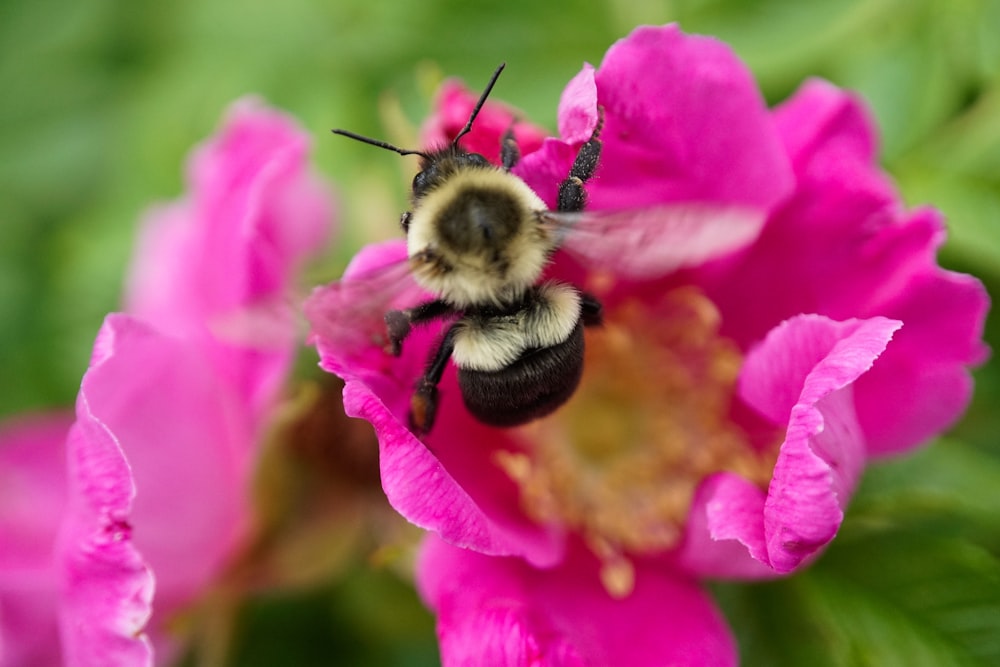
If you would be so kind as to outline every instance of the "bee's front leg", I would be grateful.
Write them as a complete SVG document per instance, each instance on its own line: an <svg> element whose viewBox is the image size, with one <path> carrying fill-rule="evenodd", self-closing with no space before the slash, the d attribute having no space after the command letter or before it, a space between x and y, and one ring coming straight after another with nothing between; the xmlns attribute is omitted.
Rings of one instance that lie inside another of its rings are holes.
<svg viewBox="0 0 1000 667"><path fill-rule="evenodd" d="M410 427L416 434L422 436L427 434L431 429L435 421L438 402L438 385L453 351L457 325L452 325L447 331L430 356L424 373L418 381L411 402L409 417Z"/></svg>
<svg viewBox="0 0 1000 667"><path fill-rule="evenodd" d="M501 163L505 171L509 171L516 165L520 158L520 151L514 133L514 122L510 126L501 138Z"/></svg>
<svg viewBox="0 0 1000 667"><path fill-rule="evenodd" d="M451 315L456 312L454 308L446 302L441 299L432 301L404 310L394 310L387 312L384 318L387 329L391 353L395 356L401 355L403 341L407 338L412 330L412 326Z"/></svg>

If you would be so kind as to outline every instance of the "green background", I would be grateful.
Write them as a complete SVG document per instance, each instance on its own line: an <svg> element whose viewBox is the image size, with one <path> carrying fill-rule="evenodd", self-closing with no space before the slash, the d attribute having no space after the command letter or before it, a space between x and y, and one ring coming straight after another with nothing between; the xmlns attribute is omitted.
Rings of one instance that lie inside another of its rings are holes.
<svg viewBox="0 0 1000 667"><path fill-rule="evenodd" d="M1000 290L1000 3L974 0L773 1L607 2L464 1L172 0L153 2L6 0L0 7L0 417L71 405L103 314L116 309L137 221L147 205L182 192L182 163L189 149L212 132L229 101L252 92L295 115L313 135L317 168L339 184L343 228L339 245L310 279L330 278L361 241L390 233L404 204L410 163L328 134L336 126L404 143L426 112L429 94L443 75L463 77L476 89L501 60L509 65L494 95L522 109L537 123L554 129L558 94L585 60L597 65L608 46L638 24L678 21L686 31L714 34L731 44L754 72L769 102L779 102L809 76L821 76L865 95L882 129L882 160L909 204L934 203L947 214L951 231L942 264L978 275L993 295ZM977 396L965 420L944 440L908 459L877 466L867 474L839 538L814 568L787 581L750 585L719 584L713 588L737 632L745 665L1000 665L1000 369L992 362L977 371ZM305 593L260 596L239 615L234 665L436 665L433 623L404 581L359 555L349 572ZM993 315L986 338L997 350L1000 332Z"/></svg>

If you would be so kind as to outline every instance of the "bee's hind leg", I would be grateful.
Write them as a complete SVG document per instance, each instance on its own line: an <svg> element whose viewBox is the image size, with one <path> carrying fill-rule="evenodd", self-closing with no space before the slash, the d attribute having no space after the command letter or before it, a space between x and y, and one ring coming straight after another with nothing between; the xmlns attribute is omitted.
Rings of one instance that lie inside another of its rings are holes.
<svg viewBox="0 0 1000 667"><path fill-rule="evenodd" d="M580 295L581 299L580 306L580 315L582 323L587 327L594 326L600 326L603 322L603 307L600 301L594 296L583 291Z"/></svg>
<svg viewBox="0 0 1000 667"><path fill-rule="evenodd" d="M409 417L410 427L413 432L421 436L426 435L432 428L435 420L438 403L438 391L437 386L440 382L454 348L454 342L457 326L452 324L430 356L424 373L417 382L415 391L411 399Z"/></svg>

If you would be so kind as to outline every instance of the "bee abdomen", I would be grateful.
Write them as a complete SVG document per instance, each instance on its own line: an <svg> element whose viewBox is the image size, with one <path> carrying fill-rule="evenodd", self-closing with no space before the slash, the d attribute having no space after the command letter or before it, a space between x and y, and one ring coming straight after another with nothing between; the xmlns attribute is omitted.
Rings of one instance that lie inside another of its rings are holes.
<svg viewBox="0 0 1000 667"><path fill-rule="evenodd" d="M510 365L496 371L483 371L458 368L458 378L464 402L470 413L479 420L489 425L501 427L515 426L549 414L568 400L577 388L582 375L584 346L583 325L579 320L566 340L553 346L528 350Z"/></svg>

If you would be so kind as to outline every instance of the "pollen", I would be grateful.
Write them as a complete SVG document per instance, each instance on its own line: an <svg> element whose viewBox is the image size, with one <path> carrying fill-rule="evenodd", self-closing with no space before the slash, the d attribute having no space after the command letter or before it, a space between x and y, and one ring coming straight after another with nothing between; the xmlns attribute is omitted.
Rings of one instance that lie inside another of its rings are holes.
<svg viewBox="0 0 1000 667"><path fill-rule="evenodd" d="M583 381L573 398L555 414L516 430L524 445L523 453L504 453L496 461L519 486L521 501L528 514L540 522L561 524L577 531L602 563L601 578L606 590L616 598L629 594L633 582L630 557L663 552L679 544L697 485L713 472L732 471L763 487L768 483L780 439L776 432L773 446L755 447L731 415L742 355L734 343L719 335L720 316L712 302L694 288L677 288L651 304L633 300L605 312L605 325L588 330Z"/></svg>

